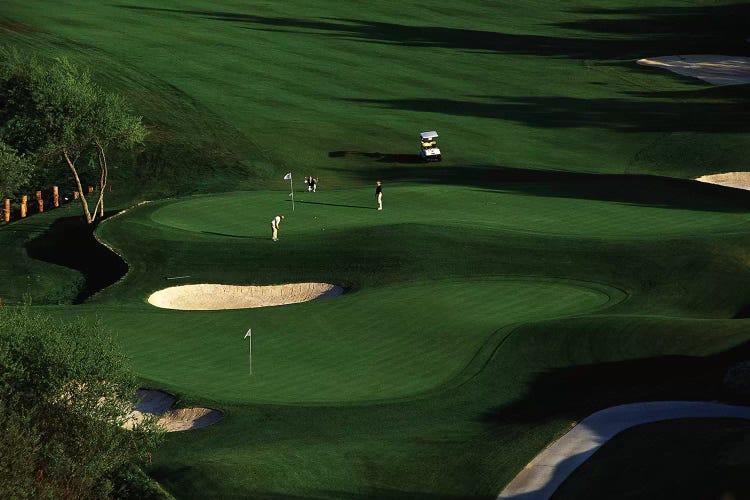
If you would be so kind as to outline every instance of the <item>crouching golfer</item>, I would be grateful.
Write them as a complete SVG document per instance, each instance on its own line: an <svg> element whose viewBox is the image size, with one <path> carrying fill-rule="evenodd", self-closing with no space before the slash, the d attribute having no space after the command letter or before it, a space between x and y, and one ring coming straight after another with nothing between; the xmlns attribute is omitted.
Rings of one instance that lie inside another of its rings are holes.
<svg viewBox="0 0 750 500"><path fill-rule="evenodd" d="M274 241L278 241L278 231L280 222L286 218L282 215L278 215L271 221L272 229L272 240Z"/></svg>

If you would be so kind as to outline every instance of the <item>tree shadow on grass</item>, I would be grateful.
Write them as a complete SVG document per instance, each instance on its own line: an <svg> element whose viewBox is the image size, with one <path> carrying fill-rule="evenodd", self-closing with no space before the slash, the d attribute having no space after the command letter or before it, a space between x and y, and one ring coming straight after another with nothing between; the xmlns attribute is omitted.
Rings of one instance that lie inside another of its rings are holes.
<svg viewBox="0 0 750 500"><path fill-rule="evenodd" d="M586 99L567 97L537 97L473 96L469 99L410 98L406 99L346 99L350 102L379 108L457 116L464 116L509 121L543 129L592 128L636 133L651 132L666 132L738 133L750 131L750 102L745 95L736 95L733 99L726 95L697 92L693 95L683 91L680 101L612 98Z"/></svg>
<svg viewBox="0 0 750 500"><path fill-rule="evenodd" d="M429 25L402 24L350 18L309 18L273 17L237 12L162 8L142 6L114 5L120 8L136 11L193 16L211 20L244 25L248 29L329 37L360 42L417 47L434 47L500 54L515 54L594 59L632 58L655 54L694 53L709 53L734 50L743 53L746 48L744 42L747 32L744 20L750 17L750 6L740 5L630 9L584 9L578 10L560 9L569 17L579 17L573 21L550 23L544 31L571 32L569 36L552 36L533 33L523 34ZM581 36L582 33L595 33L592 37Z"/></svg>
<svg viewBox="0 0 750 500"><path fill-rule="evenodd" d="M25 247L29 257L46 262L74 269L82 273L86 282L74 299L74 304L80 304L96 293L115 283L127 273L128 267L125 261L95 239L94 234L97 224L88 224L82 216L59 218L40 236L26 243ZM118 212L105 213L104 220Z"/></svg>
<svg viewBox="0 0 750 500"><path fill-rule="evenodd" d="M364 182L378 179L388 182L400 182L454 185L537 196L583 199L667 208L717 212L742 213L750 211L750 192L690 180L644 175L595 174L560 171L521 169L502 167L414 166L395 169L386 167L357 171L329 167L327 169L361 177Z"/></svg>
<svg viewBox="0 0 750 500"><path fill-rule="evenodd" d="M750 15L750 3L736 3L728 5L681 6L636 8L583 8L569 11L586 17L578 20L555 23L554 26L565 29L610 35L622 35L639 36L645 34L658 34L660 40L656 40L657 48L702 49L704 54L708 50L725 50L732 47L738 49L740 53L747 53L747 46L743 43L747 37L747 20Z"/></svg>
<svg viewBox="0 0 750 500"><path fill-rule="evenodd" d="M694 356L665 356L643 359L594 364L552 370L537 374L532 381L524 398L513 403L495 408L481 415L480 420L489 425L494 425L521 422L528 423L546 422L560 418L576 420L608 407L628 403L659 400L713 400L720 399L731 401L737 397L723 389L722 382L727 369L734 363L750 359L750 341L735 348L719 354L702 357Z"/></svg>
<svg viewBox="0 0 750 500"><path fill-rule="evenodd" d="M372 153L356 151L332 151L328 153L328 158L342 158L346 157L365 158L371 159L378 162L387 163L415 164L423 162L419 154L406 154L388 153L372 152Z"/></svg>

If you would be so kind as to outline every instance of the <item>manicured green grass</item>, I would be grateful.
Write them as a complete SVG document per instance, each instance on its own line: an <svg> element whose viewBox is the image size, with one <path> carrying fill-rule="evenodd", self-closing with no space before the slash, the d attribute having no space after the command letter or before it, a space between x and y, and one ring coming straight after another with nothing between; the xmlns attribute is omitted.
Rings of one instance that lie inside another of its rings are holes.
<svg viewBox="0 0 750 500"><path fill-rule="evenodd" d="M220 407L227 417L214 427L170 436L148 472L178 497L343 498L439 498L494 497L529 459L576 420L608 405L657 398L718 399L723 371L732 360L747 358L748 320L733 319L750 301L749 194L656 175L686 178L717 171L747 169L749 149L746 87L720 88L634 64L638 57L679 53L745 53L747 5L718 2L608 0L593 6L578 2L409 2L386 0L355 5L345 2L178 1L101 3L90 0L9 0L0 14L0 41L88 65L98 81L129 98L152 132L146 150L135 164L112 160L118 208L128 200L156 199L100 226L96 234L128 259L128 275L90 298L101 265L78 238L83 231L65 212L55 211L0 229L0 297L19 304L27 292L52 315L101 317L126 351L146 386L173 390L185 402ZM190 283L270 284L319 280L346 286L347 294L327 301L253 310L203 312L158 310L144 302L150 293L170 285ZM415 163L419 131L438 130L445 161L429 166ZM292 170L296 178L319 175L320 193L296 193L294 212L282 176ZM374 211L374 180L385 180L385 211ZM285 213L280 242L270 242L270 218ZM248 376L246 328L254 329L253 377ZM159 201L174 193L195 195Z"/></svg>
<svg viewBox="0 0 750 500"><path fill-rule="evenodd" d="M248 490L257 495L343 496L440 495L491 495L568 422L603 403L664 393L700 397L713 391L704 381L685 389L697 376L713 384L715 373L687 361L673 370L675 375L654 384L652 366L637 367L643 357L705 355L735 347L749 338L742 322L643 316L646 303L655 313L691 316L702 310L685 302L684 289L691 286L709 316L723 300L700 293L697 281L714 279L727 262L712 268L707 250L743 238L732 221L743 219L742 197L734 207L713 188L693 190L689 206L667 206L542 195L514 184L513 192L437 186L394 185L387 188L384 212L373 210L371 188L298 194L294 213L286 192L239 192L146 204L101 226L99 234L125 254L133 268L124 281L96 297L90 306L110 324L148 384L173 390L186 399L228 408L230 418L202 437L172 439L154 475L174 491L209 488L234 496ZM351 289L347 295L321 302L255 310L217 312L159 311L143 303L149 293L175 283L203 282L259 284L312 280L343 283ZM254 330L254 376L249 378L243 334L250 325ZM286 212L279 243L269 241L269 214ZM674 280L671 270L698 260L706 269ZM553 230L528 232L506 227L518 218ZM608 364L634 362L635 379ZM269 444L264 436L291 432L284 444ZM683 185L666 185L662 199L680 199L669 194ZM601 284L575 279L576 274L599 277ZM458 481L450 471L475 471ZM655 280L657 290L643 288L646 279ZM590 229L588 237L577 231L581 224ZM713 199L722 210L706 210ZM283 477L299 478L279 487ZM680 231L683 223L693 228L689 234ZM295 404L294 409L269 403ZM673 255L677 245L685 256ZM191 464L191 474L179 472Z"/></svg>
<svg viewBox="0 0 750 500"><path fill-rule="evenodd" d="M608 404L654 397L714 397L724 360L701 365L701 357L739 346L749 338L745 322L725 319L747 298L747 271L740 261L746 237L741 231L744 197L726 199L723 190L689 185L690 203L673 194L686 186L667 182L659 193L670 202L661 208L647 202L546 196L543 184L514 184L507 190L457 188L449 185L388 185L383 212L374 211L372 188L297 193L294 212L287 192L240 192L163 201L142 205L101 225L97 234L123 254L131 266L127 277L79 306L46 308L54 314L98 316L106 321L147 385L175 391L184 401L222 408L228 417L217 426L170 438L150 473L179 497L194 491L213 491L221 495L288 496L492 496L542 447L573 420ZM348 286L346 295L320 302L251 310L202 312L158 310L144 302L150 292L179 283L267 284L297 281L325 281ZM279 242L271 243L268 227L274 213L286 213ZM254 376L249 377L244 331L254 328ZM506 227L516 218L538 223L545 231L524 231ZM590 237L576 231L580 223L591 229ZM692 222L693 232L685 233L679 226ZM711 286L719 276L725 287Z"/></svg>
<svg viewBox="0 0 750 500"><path fill-rule="evenodd" d="M466 190L448 186L411 187L401 186L392 189L385 188L384 200L388 210L375 214L372 190L341 191L296 195L300 213L284 223L284 230L296 235L322 237L323 229L329 232L392 224L431 224L447 227L470 227L478 230L513 231L559 236L593 238L673 237L706 232L743 232L750 216L746 211L709 211L696 209L664 207L614 201L579 199L560 196L529 196L534 193L515 193L510 190ZM262 238L267 236L270 216L274 209L292 215L286 193L230 193L219 197L197 198L170 204L154 212L150 217L154 222L189 231L214 235ZM711 193L718 202L723 202L719 194ZM686 195L695 191L685 189Z"/></svg>
<svg viewBox="0 0 750 500"><path fill-rule="evenodd" d="M194 396L239 402L343 402L399 398L421 393L453 380L477 354L486 358L509 332L502 329L520 322L588 311L607 304L611 297L598 289L564 283L485 279L481 280L447 280L360 290L347 296L315 303L271 308L255 311L211 312L157 312L147 309L97 307L96 311L109 325L117 325L117 330L140 375ZM247 342L242 337L249 326L253 328L253 377L248 376Z"/></svg>

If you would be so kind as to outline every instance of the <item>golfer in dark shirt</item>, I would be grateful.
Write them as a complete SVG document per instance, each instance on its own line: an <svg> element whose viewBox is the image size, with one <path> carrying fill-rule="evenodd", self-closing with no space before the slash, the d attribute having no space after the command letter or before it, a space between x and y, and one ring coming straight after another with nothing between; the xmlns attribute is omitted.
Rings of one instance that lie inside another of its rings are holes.
<svg viewBox="0 0 750 500"><path fill-rule="evenodd" d="M376 192L375 190L378 207L377 210L382 210L382 185L381 181L377 181L376 186Z"/></svg>

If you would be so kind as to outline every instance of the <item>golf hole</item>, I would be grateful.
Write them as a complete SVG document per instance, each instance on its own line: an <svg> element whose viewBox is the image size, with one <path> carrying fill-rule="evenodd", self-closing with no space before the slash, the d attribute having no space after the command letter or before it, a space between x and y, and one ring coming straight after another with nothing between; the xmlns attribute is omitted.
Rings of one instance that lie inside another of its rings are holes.
<svg viewBox="0 0 750 500"><path fill-rule="evenodd" d="M166 288L153 293L148 297L148 302L156 307L180 310L218 310L268 307L312 301L339 296L343 293L343 288L332 284L308 282L277 285L259 286L250 286L211 284L201 284L185 285Z"/></svg>

